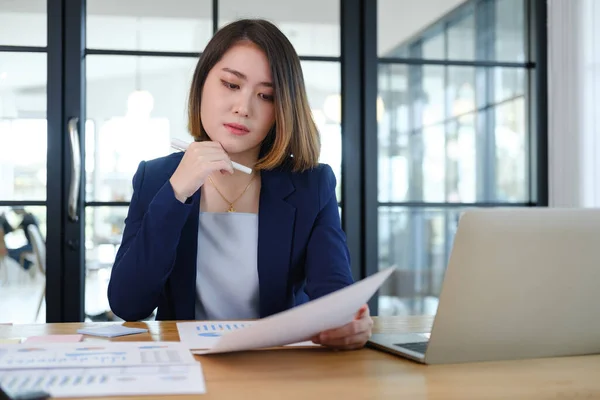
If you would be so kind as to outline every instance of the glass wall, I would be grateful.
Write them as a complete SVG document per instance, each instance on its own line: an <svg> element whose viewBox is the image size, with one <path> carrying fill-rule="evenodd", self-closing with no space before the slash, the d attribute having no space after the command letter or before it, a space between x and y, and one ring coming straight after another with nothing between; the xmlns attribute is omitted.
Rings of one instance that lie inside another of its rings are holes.
<svg viewBox="0 0 600 400"><path fill-rule="evenodd" d="M0 305L0 322L24 322L45 321L44 303L45 275L44 265L39 263L35 256L29 229L37 228L43 239L46 235L47 127L47 97L46 1L20 2L3 2L0 11Z"/></svg>
<svg viewBox="0 0 600 400"><path fill-rule="evenodd" d="M114 320L107 301L107 286L132 193L132 178L140 162L170 154L170 138L188 139L186 102L194 66L215 30L238 18L256 17L269 19L280 27L300 55L310 105L321 135L321 161L331 165L336 175L339 207L352 256L352 271L357 280L393 264L400 270L383 288L376 315L434 314L458 218L468 207L539 204L532 189L544 174L533 167L546 161L535 156L536 140L545 133L529 131L539 112L531 92L539 72L531 55L530 19L538 18L526 11L534 0L399 0L357 1L335 0L278 1L204 0L54 0L0 1L0 213L6 221L0 234L0 305L0 322L43 322L46 296L49 317L54 323L82 318L93 321ZM68 213L73 161L68 132L71 118L78 118L84 168L78 215ZM36 259L22 223L30 213L48 244L48 275Z"/></svg>
<svg viewBox="0 0 600 400"><path fill-rule="evenodd" d="M378 92L383 113L378 125L378 210L379 269L395 265L399 270L383 289L379 301L379 315L434 314L459 215L469 207L533 203L530 187L530 145L528 93L530 65L525 52L528 40L525 19L526 2L522 0L502 0L438 1L439 8L419 6L399 10L403 3L395 0L379 0L379 46ZM409 26L393 30L391 25L391 15L399 15Z"/></svg>

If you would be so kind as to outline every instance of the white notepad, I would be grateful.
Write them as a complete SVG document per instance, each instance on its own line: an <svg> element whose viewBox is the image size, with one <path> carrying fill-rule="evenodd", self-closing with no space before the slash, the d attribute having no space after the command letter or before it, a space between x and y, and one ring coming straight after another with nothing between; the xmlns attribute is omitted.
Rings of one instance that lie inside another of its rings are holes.
<svg viewBox="0 0 600 400"><path fill-rule="evenodd" d="M133 328L127 327L120 325L108 325L106 326L77 329L77 333L88 335L107 337L114 337L135 334L148 332L148 330L143 328Z"/></svg>

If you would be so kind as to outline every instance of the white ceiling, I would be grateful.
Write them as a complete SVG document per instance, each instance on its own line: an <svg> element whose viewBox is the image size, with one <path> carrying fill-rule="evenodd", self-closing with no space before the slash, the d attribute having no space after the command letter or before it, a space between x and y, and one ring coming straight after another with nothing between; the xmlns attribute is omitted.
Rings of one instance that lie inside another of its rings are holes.
<svg viewBox="0 0 600 400"><path fill-rule="evenodd" d="M87 0L88 20L87 34L89 47L94 48L167 50L174 51L200 51L209 39L212 31L212 0ZM239 17L263 17L276 22L290 38L300 54L339 56L339 0L305 0L301 1L263 0L220 0L220 19L222 23ZM378 32L379 54L384 53L414 35L465 0L378 0ZM46 32L46 0L0 0L0 44L35 45L44 47ZM38 87L46 82L45 54L0 53L0 92L9 88ZM109 57L95 57L89 64L87 73L90 80L122 76L133 76L135 69L133 58ZM141 63L142 75L169 70L180 71L182 64L187 66L190 60L164 59ZM306 76L307 84L328 90L339 90L339 76L310 72ZM136 42L136 34L139 30L141 38L140 43Z"/></svg>

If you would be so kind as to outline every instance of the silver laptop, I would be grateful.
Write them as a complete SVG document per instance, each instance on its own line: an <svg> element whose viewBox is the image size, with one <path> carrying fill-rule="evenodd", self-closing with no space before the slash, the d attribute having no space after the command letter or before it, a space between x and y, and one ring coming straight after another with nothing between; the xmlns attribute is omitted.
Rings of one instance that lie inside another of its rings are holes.
<svg viewBox="0 0 600 400"><path fill-rule="evenodd" d="M468 211L460 218L441 292L439 304L431 332L422 334L374 334L369 343L373 347L426 364L438 364L596 354L600 352L600 209L496 208Z"/></svg>

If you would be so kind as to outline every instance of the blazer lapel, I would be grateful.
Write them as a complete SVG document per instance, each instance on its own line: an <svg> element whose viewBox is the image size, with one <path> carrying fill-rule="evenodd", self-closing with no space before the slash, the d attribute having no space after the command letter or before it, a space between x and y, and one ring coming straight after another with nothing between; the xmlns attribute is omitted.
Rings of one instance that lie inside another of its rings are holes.
<svg viewBox="0 0 600 400"><path fill-rule="evenodd" d="M195 319L195 307L197 263L197 250L200 198L200 189L192 197L191 210L188 218L182 230L177 251L177 255L176 264L171 274L171 289L175 307L175 319L182 320Z"/></svg>
<svg viewBox="0 0 600 400"><path fill-rule="evenodd" d="M261 172L261 188L259 208L258 247L258 268L259 282L260 316L265 317L286 309L286 302L288 286L288 275L291 259L296 208L285 200L295 189L288 173L275 170Z"/></svg>

